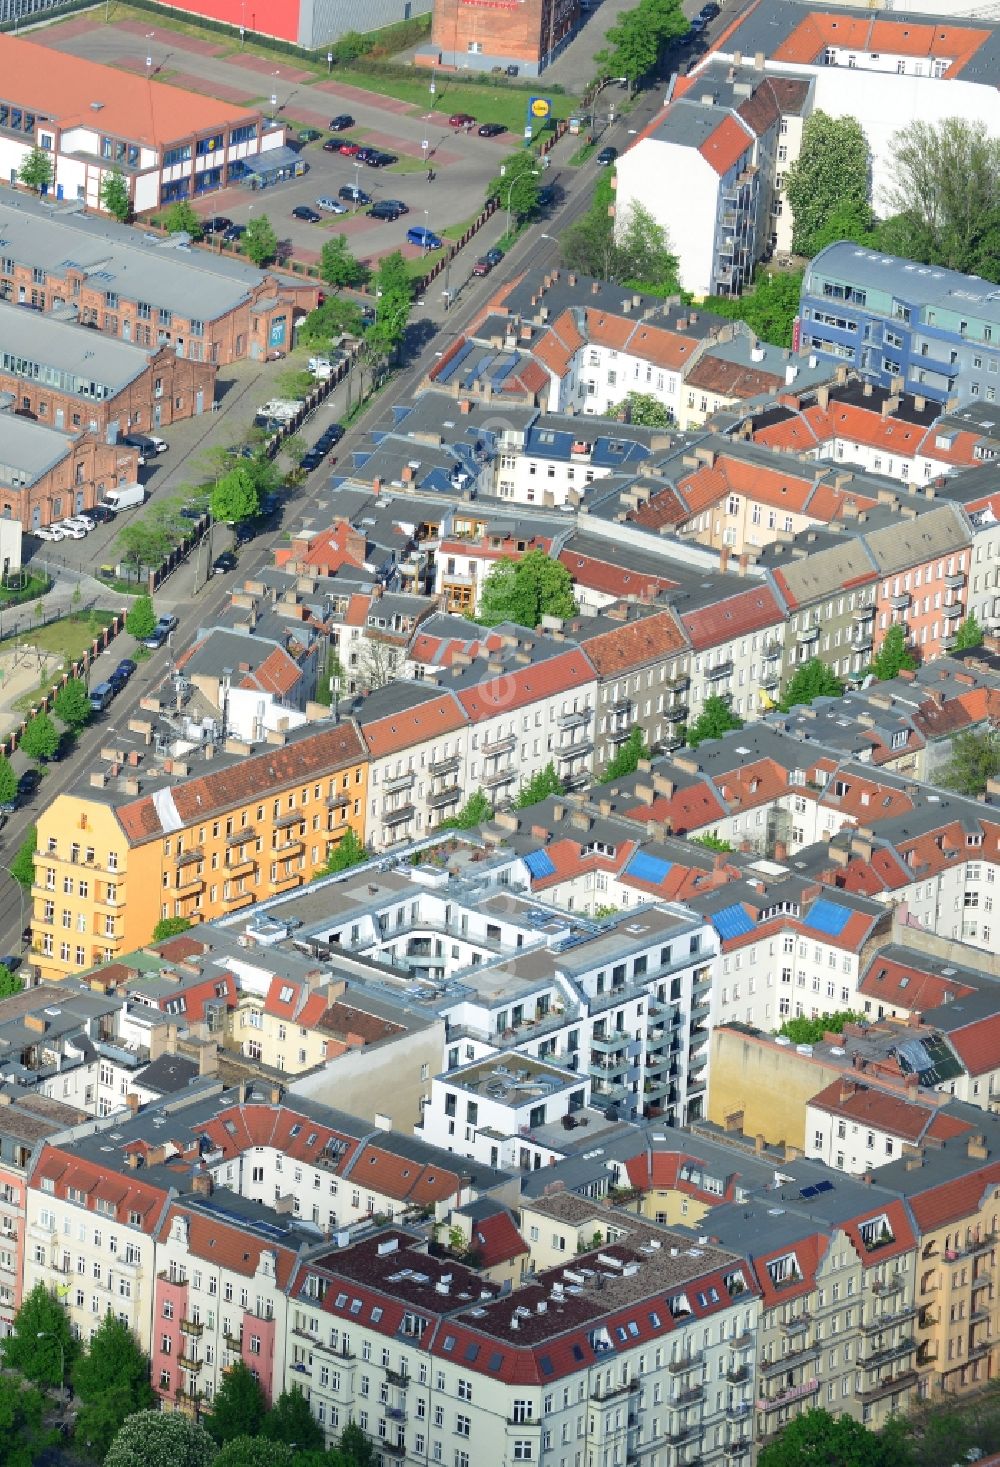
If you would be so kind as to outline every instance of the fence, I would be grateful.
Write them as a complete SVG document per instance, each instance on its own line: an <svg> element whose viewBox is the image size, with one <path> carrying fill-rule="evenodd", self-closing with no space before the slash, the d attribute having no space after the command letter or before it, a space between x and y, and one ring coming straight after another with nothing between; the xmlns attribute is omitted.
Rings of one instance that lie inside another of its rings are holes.
<svg viewBox="0 0 1000 1467"><path fill-rule="evenodd" d="M112 623L95 636L89 648L85 650L81 657L75 660L52 687L39 696L37 704L33 705L20 725L8 734L0 745L0 752L9 757L19 745L28 723L40 713L51 713L58 692L72 679L80 677L85 678L93 662L105 651L124 628L126 614L124 610L115 614Z"/></svg>

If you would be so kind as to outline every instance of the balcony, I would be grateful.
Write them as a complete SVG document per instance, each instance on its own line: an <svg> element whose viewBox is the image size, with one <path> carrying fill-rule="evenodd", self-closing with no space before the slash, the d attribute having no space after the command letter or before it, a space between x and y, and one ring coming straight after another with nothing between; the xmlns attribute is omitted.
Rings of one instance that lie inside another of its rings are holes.
<svg viewBox="0 0 1000 1467"><path fill-rule="evenodd" d="M428 771L432 778L441 777L454 773L458 770L461 762L460 756L457 754L430 761L428 765Z"/></svg>
<svg viewBox="0 0 1000 1467"><path fill-rule="evenodd" d="M201 1369L204 1362L201 1359L183 1354L178 1355L178 1362L181 1368L193 1374L197 1374Z"/></svg>
<svg viewBox="0 0 1000 1467"><path fill-rule="evenodd" d="M780 1391L773 1397L762 1397L757 1400L757 1409L768 1412L780 1409L796 1401L818 1393L820 1386L818 1378L813 1377L796 1386L788 1387Z"/></svg>
<svg viewBox="0 0 1000 1467"><path fill-rule="evenodd" d="M859 623L870 622L874 621L875 609L874 606L859 607L851 614L854 621Z"/></svg>
<svg viewBox="0 0 1000 1467"><path fill-rule="evenodd" d="M731 677L733 672L733 662L731 658L719 663L712 667L706 668L705 675L708 680L713 682L722 680Z"/></svg>
<svg viewBox="0 0 1000 1467"><path fill-rule="evenodd" d="M632 701L628 698L620 698L610 705L608 711L612 716L627 719L631 713L632 709Z"/></svg>
<svg viewBox="0 0 1000 1467"><path fill-rule="evenodd" d="M224 864L224 870L231 876L247 875L254 871L257 862L251 857L247 857L235 859L227 859Z"/></svg>
<svg viewBox="0 0 1000 1467"><path fill-rule="evenodd" d="M788 1371L805 1364L819 1356L822 1348L819 1343L815 1343L773 1360L761 1359L759 1363L760 1374L765 1377Z"/></svg>
<svg viewBox="0 0 1000 1467"><path fill-rule="evenodd" d="M876 1280L871 1286L872 1292L877 1295L887 1297L905 1290L906 1286L906 1280L904 1275L897 1271L892 1273L886 1280Z"/></svg>
<svg viewBox="0 0 1000 1467"><path fill-rule="evenodd" d="M762 656L765 661L772 661L781 659L783 649L783 644L779 641L773 640L765 643L762 649Z"/></svg>
<svg viewBox="0 0 1000 1467"><path fill-rule="evenodd" d="M556 750L557 759L561 763L584 757L592 751L593 747L592 741L588 739L578 739L570 743L561 745Z"/></svg>
<svg viewBox="0 0 1000 1467"><path fill-rule="evenodd" d="M966 579L965 575L961 572L945 576L944 584L948 590L959 590L965 587Z"/></svg>
<svg viewBox="0 0 1000 1467"><path fill-rule="evenodd" d="M665 711L666 720L670 723L675 723L683 721L687 717L689 710L689 705L682 701L671 704Z"/></svg>
<svg viewBox="0 0 1000 1467"><path fill-rule="evenodd" d="M559 716L557 720L557 725L561 730L570 729L584 726L589 722L592 715L592 710L587 709L569 711Z"/></svg>
<svg viewBox="0 0 1000 1467"><path fill-rule="evenodd" d="M180 897L198 894L204 890L205 883L203 879L192 870L188 871L178 871L177 883L171 890L175 896Z"/></svg>
<svg viewBox="0 0 1000 1467"><path fill-rule="evenodd" d="M850 650L860 653L866 653L871 651L873 647L873 637L871 632L855 633L850 642Z"/></svg>
<svg viewBox="0 0 1000 1467"><path fill-rule="evenodd" d="M414 784L416 776L412 770L398 775L384 778L383 787L387 794L408 789Z"/></svg>
<svg viewBox="0 0 1000 1467"><path fill-rule="evenodd" d="M869 1334L881 1332L891 1329L894 1325L904 1322L914 1317L917 1312L917 1306L913 1305L898 1311L890 1313L873 1314L871 1319L861 1321L861 1328L864 1332Z"/></svg>
<svg viewBox="0 0 1000 1467"><path fill-rule="evenodd" d="M703 1384L697 1384L682 1391L668 1402L669 1406L680 1408L694 1403L703 1399L705 1391Z"/></svg>
<svg viewBox="0 0 1000 1467"><path fill-rule="evenodd" d="M956 602L946 603L943 609L943 616L946 621L951 621L960 620L964 614L964 609L961 602L955 601Z"/></svg>
<svg viewBox="0 0 1000 1467"><path fill-rule="evenodd" d="M385 1378L388 1383L402 1390L406 1390L410 1382L407 1374L388 1368L385 1371Z"/></svg>
<svg viewBox="0 0 1000 1467"><path fill-rule="evenodd" d="M688 672L683 672L674 677L667 677L665 686L673 692L686 692L690 687L690 676Z"/></svg>
<svg viewBox="0 0 1000 1467"><path fill-rule="evenodd" d="M492 771L483 773L481 783L488 788L494 788L513 782L518 776L519 771L514 766L506 766Z"/></svg>
<svg viewBox="0 0 1000 1467"><path fill-rule="evenodd" d="M202 1335L204 1328L203 1323L183 1318L180 1319L180 1328L181 1332L192 1337L197 1338Z"/></svg>
<svg viewBox="0 0 1000 1467"><path fill-rule="evenodd" d="M783 1333L790 1336L808 1329L813 1321L809 1313L802 1313L791 1318L780 1322L779 1327ZM801 1280L797 1277L789 1280L790 1283L797 1283Z"/></svg>
<svg viewBox="0 0 1000 1467"><path fill-rule="evenodd" d="M487 757L495 756L511 752L516 748L517 742L516 734L502 735L484 741L481 747L482 754Z"/></svg>
<svg viewBox="0 0 1000 1467"><path fill-rule="evenodd" d="M751 1373L750 1368L746 1365L731 1368L726 1371L726 1380L732 1384L742 1384L749 1380Z"/></svg>
<svg viewBox="0 0 1000 1467"><path fill-rule="evenodd" d="M607 736L609 742L616 744L623 743L627 741L631 735L632 730L632 726L626 723L619 726L608 731Z"/></svg>
<svg viewBox="0 0 1000 1467"><path fill-rule="evenodd" d="M907 1389L916 1383L918 1373L914 1370L910 1370L899 1375L879 1382L875 1385L862 1390L857 1393L859 1399L863 1402L869 1402Z"/></svg>
<svg viewBox="0 0 1000 1467"><path fill-rule="evenodd" d="M863 1369L877 1369L887 1364L913 1353L916 1347L916 1340L911 1337L906 1337L895 1344L874 1351L868 1356L858 1358L858 1366Z"/></svg>
<svg viewBox="0 0 1000 1467"><path fill-rule="evenodd" d="M256 840L257 832L255 826L244 826L227 833L225 840L226 847L238 846L247 842Z"/></svg>
<svg viewBox="0 0 1000 1467"><path fill-rule="evenodd" d="M892 609L896 611L904 610L908 608L911 602L911 596L909 592L903 592L889 597L889 603Z"/></svg>
<svg viewBox="0 0 1000 1467"><path fill-rule="evenodd" d="M667 1366L668 1373L675 1375L680 1375L688 1373L692 1370L701 1367L703 1360L703 1351L695 1350L684 1356L668 1361Z"/></svg>
<svg viewBox="0 0 1000 1467"><path fill-rule="evenodd" d="M601 1031L595 1030L591 1036L591 1048L605 1052L616 1051L626 1046L630 1042L629 1035L623 1030Z"/></svg>
<svg viewBox="0 0 1000 1467"><path fill-rule="evenodd" d="M382 818L384 824L391 826L400 825L413 819L415 812L415 807L411 802L388 809L383 809Z"/></svg>
<svg viewBox="0 0 1000 1467"><path fill-rule="evenodd" d="M797 633L797 639L799 643L805 644L814 642L819 639L820 631L819 626L801 627Z"/></svg>
<svg viewBox="0 0 1000 1467"><path fill-rule="evenodd" d="M778 687L780 683L780 675L778 671L772 672L763 672L759 679L760 686L765 689L773 689Z"/></svg>
<svg viewBox="0 0 1000 1467"><path fill-rule="evenodd" d="M405 1442L400 1442L394 1443L387 1441L381 1441L379 1448L384 1455L400 1460L406 1457L407 1450Z"/></svg>
<svg viewBox="0 0 1000 1467"><path fill-rule="evenodd" d="M232 1351L238 1353L242 1353L242 1338L238 1335L232 1335L227 1332L224 1335L225 1345Z"/></svg>
<svg viewBox="0 0 1000 1467"><path fill-rule="evenodd" d="M280 856L289 856L301 853L304 849L305 844L303 836L296 834L286 834L284 838L276 841L272 848L272 852Z"/></svg>
<svg viewBox="0 0 1000 1467"><path fill-rule="evenodd" d="M460 784L456 784L431 792L427 798L428 806L433 809L437 809L452 803L456 803L460 800L462 792Z"/></svg>

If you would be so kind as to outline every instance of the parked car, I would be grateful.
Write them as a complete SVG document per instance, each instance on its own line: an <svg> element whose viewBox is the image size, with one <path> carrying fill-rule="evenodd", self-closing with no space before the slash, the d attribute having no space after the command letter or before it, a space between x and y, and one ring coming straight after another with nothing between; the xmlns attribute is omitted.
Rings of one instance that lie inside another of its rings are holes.
<svg viewBox="0 0 1000 1467"><path fill-rule="evenodd" d="M120 661L115 671L122 675L128 681L137 669L137 664L133 659L125 658Z"/></svg>
<svg viewBox="0 0 1000 1467"><path fill-rule="evenodd" d="M81 524L85 530L89 531L96 528L96 521L89 512L79 512L70 518L76 522Z"/></svg>
<svg viewBox="0 0 1000 1467"><path fill-rule="evenodd" d="M110 680L104 680L91 689L89 697L91 708L94 712L104 712L113 699L117 691ZM147 640L146 645L154 645L151 641ZM161 645L157 641L156 646Z"/></svg>
<svg viewBox="0 0 1000 1467"><path fill-rule="evenodd" d="M322 145L323 150L331 153L340 151L340 141L335 137L326 139Z"/></svg>
<svg viewBox="0 0 1000 1467"><path fill-rule="evenodd" d="M237 557L230 551L225 551L215 558L212 568L214 575L225 574L235 570L237 566Z"/></svg>
<svg viewBox="0 0 1000 1467"><path fill-rule="evenodd" d="M76 540L84 539L87 532L82 526L70 520L65 519L57 523L57 527L61 530L65 538L70 538Z"/></svg>
<svg viewBox="0 0 1000 1467"><path fill-rule="evenodd" d="M407 242L418 246L426 250L434 250L442 247L442 240L428 228L421 226L412 226L407 231L406 238Z"/></svg>
<svg viewBox="0 0 1000 1467"><path fill-rule="evenodd" d="M357 155L361 149L361 145L349 140L341 143L339 150L342 155L352 157Z"/></svg>
<svg viewBox="0 0 1000 1467"><path fill-rule="evenodd" d="M545 185L538 189L537 198L538 207L543 208L547 208L551 206L555 199L555 190L553 185Z"/></svg>
<svg viewBox="0 0 1000 1467"><path fill-rule="evenodd" d="M482 277L488 275L493 267L493 262L485 256L478 258L473 267L473 276Z"/></svg>
<svg viewBox="0 0 1000 1467"><path fill-rule="evenodd" d="M397 155L379 150L369 151L368 157L364 160L369 167L378 168L388 167L394 164L398 161Z"/></svg>
<svg viewBox="0 0 1000 1467"><path fill-rule="evenodd" d="M707 23L716 18L721 12L721 5L710 0L710 3L704 4L699 12L700 18Z"/></svg>
<svg viewBox="0 0 1000 1467"><path fill-rule="evenodd" d="M56 524L43 527L38 527L33 532L39 539L49 542L58 542L66 538L65 532Z"/></svg>
<svg viewBox="0 0 1000 1467"><path fill-rule="evenodd" d="M384 199L376 202L368 211L369 216L375 219L393 221L408 212L407 206L397 199Z"/></svg>
<svg viewBox="0 0 1000 1467"><path fill-rule="evenodd" d="M350 114L339 114L331 118L329 125L330 130L334 132L338 132L347 130L355 125L355 120Z"/></svg>
<svg viewBox="0 0 1000 1467"><path fill-rule="evenodd" d="M123 691L128 680L117 668L109 674L108 681L112 688L115 695Z"/></svg>
<svg viewBox="0 0 1000 1467"><path fill-rule="evenodd" d="M226 230L232 226L232 220L225 216L213 216L202 223L202 232L206 235L223 234Z"/></svg>
<svg viewBox="0 0 1000 1467"><path fill-rule="evenodd" d="M159 618L153 631L148 638L143 639L143 645L154 650L162 645L178 624L178 616L168 614Z"/></svg>
<svg viewBox="0 0 1000 1467"><path fill-rule="evenodd" d="M365 145L359 147L354 155L360 163L367 163L370 157L376 156L379 150L376 148Z"/></svg>
<svg viewBox="0 0 1000 1467"><path fill-rule="evenodd" d="M302 144L307 145L319 139L323 135L317 128L307 127L300 130L298 134L298 139Z"/></svg>
<svg viewBox="0 0 1000 1467"><path fill-rule="evenodd" d="M246 231L246 226L241 224L231 224L223 233L222 237L225 242L236 243L242 238Z"/></svg>
<svg viewBox="0 0 1000 1467"><path fill-rule="evenodd" d="M313 448L305 455L301 461L301 468L306 472L312 472L320 466L325 456L324 452L318 448Z"/></svg>
<svg viewBox="0 0 1000 1467"><path fill-rule="evenodd" d="M291 212L293 217L302 221L312 223L318 223L321 217L319 213L311 207L306 205L298 205L293 208Z"/></svg>
<svg viewBox="0 0 1000 1467"><path fill-rule="evenodd" d="M485 123L479 126L478 131L479 136L489 138L498 136L506 131L505 125L494 122L492 123Z"/></svg>
<svg viewBox="0 0 1000 1467"><path fill-rule="evenodd" d="M618 155L618 151L616 147L612 146L606 146L597 154L596 161L599 166L609 166L614 164Z"/></svg>
<svg viewBox="0 0 1000 1467"><path fill-rule="evenodd" d="M352 184L340 186L337 194L340 199L358 206L368 205L372 203L372 197L357 186Z"/></svg>
<svg viewBox="0 0 1000 1467"><path fill-rule="evenodd" d="M101 504L97 504L87 511L88 516L97 524L106 523L110 521L113 517L113 513Z"/></svg>
<svg viewBox="0 0 1000 1467"><path fill-rule="evenodd" d="M195 505L185 505L179 511L179 515L187 520L196 522L201 520L208 511Z"/></svg>
<svg viewBox="0 0 1000 1467"><path fill-rule="evenodd" d="M454 128L467 128L475 125L475 118L469 114L460 112L451 115L449 118L449 124Z"/></svg>
<svg viewBox="0 0 1000 1467"><path fill-rule="evenodd" d="M63 523L81 530L86 534L95 528L94 522L89 517L82 514L76 514L78 515L68 516Z"/></svg>
<svg viewBox="0 0 1000 1467"><path fill-rule="evenodd" d="M338 215L347 214L348 210L344 204L336 199L328 196L321 196L316 201L316 207L326 212Z"/></svg>
<svg viewBox="0 0 1000 1467"><path fill-rule="evenodd" d="M504 251L498 247L493 247L485 252L484 258L490 263L491 267L495 267L500 264L504 257Z"/></svg>

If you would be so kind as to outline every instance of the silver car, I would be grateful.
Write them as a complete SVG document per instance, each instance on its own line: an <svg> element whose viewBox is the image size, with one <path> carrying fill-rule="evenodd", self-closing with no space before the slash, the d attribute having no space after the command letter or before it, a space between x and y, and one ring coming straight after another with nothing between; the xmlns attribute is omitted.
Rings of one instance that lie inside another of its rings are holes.
<svg viewBox="0 0 1000 1467"><path fill-rule="evenodd" d="M342 215L349 212L348 208L341 202L333 198L326 196L322 196L316 200L316 207L327 212L338 215Z"/></svg>

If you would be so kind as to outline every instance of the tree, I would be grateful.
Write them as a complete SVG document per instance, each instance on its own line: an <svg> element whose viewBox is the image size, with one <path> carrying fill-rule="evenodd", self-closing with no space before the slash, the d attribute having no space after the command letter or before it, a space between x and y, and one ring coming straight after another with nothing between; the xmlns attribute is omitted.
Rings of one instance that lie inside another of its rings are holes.
<svg viewBox="0 0 1000 1467"><path fill-rule="evenodd" d="M54 710L65 726L76 732L87 724L91 716L92 712L86 685L82 679L71 677L57 693L54 699Z"/></svg>
<svg viewBox="0 0 1000 1467"><path fill-rule="evenodd" d="M362 333L362 321L360 308L354 301L334 296L330 296L303 320L296 338L301 345L328 348L334 340L345 334L361 337Z"/></svg>
<svg viewBox="0 0 1000 1467"><path fill-rule="evenodd" d="M180 1412L168 1413L151 1410L140 1412L128 1417L115 1437L104 1461L104 1467L211 1467L217 1454L215 1443L204 1426Z"/></svg>
<svg viewBox="0 0 1000 1467"><path fill-rule="evenodd" d="M189 201L181 199L174 202L167 209L163 217L163 224L168 234L186 233L194 239L200 239L202 232L202 221Z"/></svg>
<svg viewBox="0 0 1000 1467"><path fill-rule="evenodd" d="M53 177L53 165L51 153L39 147L34 147L27 155L18 172L18 177L21 182L36 192L40 193L51 185Z"/></svg>
<svg viewBox="0 0 1000 1467"><path fill-rule="evenodd" d="M535 629L545 615L567 620L576 614L577 607L572 594L572 582L568 570L558 561L551 560L543 550L530 550L516 562L504 557L495 563L484 581L477 620L488 627L507 621Z"/></svg>
<svg viewBox="0 0 1000 1467"><path fill-rule="evenodd" d="M382 258L372 282L378 307L373 322L364 330L362 341L362 361L372 377L379 375L388 363L394 360L404 341L413 299L412 283L405 260L399 251L394 251Z"/></svg>
<svg viewBox="0 0 1000 1467"><path fill-rule="evenodd" d="M917 660L907 647L904 629L899 625L893 625L887 631L872 661L870 670L875 678L882 681L892 680L903 670L912 670L917 666Z"/></svg>
<svg viewBox="0 0 1000 1467"><path fill-rule="evenodd" d="M731 852L733 848L731 843L721 838L714 832L706 832L702 835L690 837L691 841L715 852L722 853Z"/></svg>
<svg viewBox="0 0 1000 1467"><path fill-rule="evenodd" d="M163 941L186 932L192 925L191 919L177 916L160 919L153 928L152 941L156 942Z"/></svg>
<svg viewBox="0 0 1000 1467"><path fill-rule="evenodd" d="M19 783L18 779L9 760L6 756L0 755L0 803L7 803L15 800L18 793Z"/></svg>
<svg viewBox="0 0 1000 1467"><path fill-rule="evenodd" d="M438 829L472 829L492 819L494 814L494 808L484 791L478 789L456 814L439 822Z"/></svg>
<svg viewBox="0 0 1000 1467"><path fill-rule="evenodd" d="M671 252L666 231L643 205L634 200L620 219L616 216L615 239L614 278L635 289L640 289L661 296L672 296L680 292L677 257Z"/></svg>
<svg viewBox="0 0 1000 1467"><path fill-rule="evenodd" d="M256 474L249 462L241 462L218 480L211 494L211 511L215 520L230 523L239 523L253 518L260 513L260 498Z"/></svg>
<svg viewBox="0 0 1000 1467"><path fill-rule="evenodd" d="M47 761L58 749L60 738L59 733L48 714L42 712L35 715L28 723L20 739L20 749L28 757L37 761Z"/></svg>
<svg viewBox="0 0 1000 1467"><path fill-rule="evenodd" d="M519 809L526 808L554 795L564 794L564 787L558 776L553 762L549 761L546 766L521 785L518 793L513 802L514 807Z"/></svg>
<svg viewBox="0 0 1000 1467"><path fill-rule="evenodd" d="M302 1459L299 1453L293 1450L294 1442L291 1446L278 1441L244 1435L235 1438L226 1444L215 1459L212 1467L298 1467ZM318 1433L322 1444L322 1433L317 1426Z"/></svg>
<svg viewBox="0 0 1000 1467"><path fill-rule="evenodd" d="M335 237L327 240L322 245L319 264L319 273L322 280L329 285L336 288L353 287L360 285L368 279L370 273L367 266L354 257L349 248L347 236L342 233Z"/></svg>
<svg viewBox="0 0 1000 1467"><path fill-rule="evenodd" d="M336 1452L340 1455L341 1462L335 1462L335 1467L375 1467L375 1453L373 1444L358 1425L352 1421L344 1429L337 1444Z"/></svg>
<svg viewBox="0 0 1000 1467"><path fill-rule="evenodd" d="M141 595L135 599L126 616L125 627L127 632L139 641L151 635L156 625L156 616L152 600L149 595Z"/></svg>
<svg viewBox="0 0 1000 1467"><path fill-rule="evenodd" d="M629 392L621 402L608 410L608 415L632 425L654 428L667 427L673 421L671 411L654 396L636 392Z"/></svg>
<svg viewBox="0 0 1000 1467"><path fill-rule="evenodd" d="M124 560L133 566L136 576L140 575L143 567L157 567L163 564L177 542L176 534L171 534L160 519L146 519L129 524L118 533L117 540Z"/></svg>
<svg viewBox="0 0 1000 1467"><path fill-rule="evenodd" d="M778 1030L778 1034L790 1038L794 1044L815 1044L822 1041L824 1034L830 1032L840 1035L848 1023L864 1022L865 1017L861 1012L849 1011L824 1014L814 1018L799 1017L787 1019Z"/></svg>
<svg viewBox="0 0 1000 1467"><path fill-rule="evenodd" d="M887 223L885 234L892 248L912 259L997 279L997 231L1000 218L1000 142L979 124L953 116L936 123L917 119L895 135L892 142L893 178L886 192L887 211L896 216Z"/></svg>
<svg viewBox="0 0 1000 1467"><path fill-rule="evenodd" d="M784 348L792 346L793 324L798 313L803 271L773 271L759 276L752 291L738 297L726 296L714 296L706 298L705 309L743 322L762 340Z"/></svg>
<svg viewBox="0 0 1000 1467"><path fill-rule="evenodd" d="M797 668L779 705L782 711L788 712L794 706L811 704L817 697L841 697L845 686L828 665L815 656Z"/></svg>
<svg viewBox="0 0 1000 1467"><path fill-rule="evenodd" d="M268 216L264 214L250 220L242 239L243 249L246 254L258 268L275 259L278 251L278 238Z"/></svg>
<svg viewBox="0 0 1000 1467"><path fill-rule="evenodd" d="M638 7L620 13L617 22L606 34L607 47L595 56L595 62L604 74L626 76L630 92L656 66L661 52L673 41L688 33L689 23L676 0L640 0Z"/></svg>
<svg viewBox="0 0 1000 1467"><path fill-rule="evenodd" d="M30 888L34 881L34 857L37 847L37 827L33 825L29 829L10 865L10 870L15 879L25 888Z"/></svg>
<svg viewBox="0 0 1000 1467"><path fill-rule="evenodd" d="M102 1459L127 1416L154 1406L155 1397L149 1382L150 1362L130 1329L109 1310L92 1338L75 1363L72 1374L74 1388L83 1403L77 1425L77 1438L98 1459Z"/></svg>
<svg viewBox="0 0 1000 1467"><path fill-rule="evenodd" d="M970 730L956 734L951 742L952 756L946 767L936 775L937 782L952 790L971 796L978 796L985 792L988 781L1000 777L1000 730L990 728L979 732Z"/></svg>
<svg viewBox="0 0 1000 1467"><path fill-rule="evenodd" d="M830 244L843 240L877 248L879 231L868 205L845 204L834 209L813 235L813 252L816 253Z"/></svg>
<svg viewBox="0 0 1000 1467"><path fill-rule="evenodd" d="M728 702L718 694L712 694L706 699L702 711L696 720L688 727L686 741L689 747L697 749L701 742L722 737L726 732L743 728L743 722L732 710Z"/></svg>
<svg viewBox="0 0 1000 1467"><path fill-rule="evenodd" d="M214 1441L221 1445L243 1435L259 1436L267 1410L266 1400L259 1383L243 1361L238 1359L223 1375L221 1383L213 1399L211 1412L206 1416L206 1426Z"/></svg>
<svg viewBox="0 0 1000 1467"><path fill-rule="evenodd" d="M488 201L494 199L517 220L528 218L538 208L539 178L538 158L532 151L523 149L511 155L501 164L499 173L493 177L487 185L486 196Z"/></svg>
<svg viewBox="0 0 1000 1467"><path fill-rule="evenodd" d="M320 1448L324 1445L324 1432L317 1422L301 1389L297 1384L290 1389L282 1392L264 1418L262 1435L273 1443L286 1445L304 1450Z"/></svg>
<svg viewBox="0 0 1000 1467"><path fill-rule="evenodd" d="M879 1437L848 1415L834 1416L822 1409L812 1409L790 1420L775 1439L762 1448L758 1457L759 1467L906 1467L908 1458L903 1445L896 1434Z"/></svg>
<svg viewBox="0 0 1000 1467"><path fill-rule="evenodd" d="M43 1424L43 1417L47 1402L40 1391L18 1380L0 1375L0 1461L7 1467L34 1467L59 1440L58 1432L46 1429Z"/></svg>
<svg viewBox="0 0 1000 1467"><path fill-rule="evenodd" d="M313 874L313 880L347 870L370 859L369 854L352 828L348 827L338 842L329 849L326 863Z"/></svg>
<svg viewBox="0 0 1000 1467"><path fill-rule="evenodd" d="M957 630L954 651L960 651L981 646L983 641L983 630L974 613L970 612L967 617L963 619Z"/></svg>
<svg viewBox="0 0 1000 1467"><path fill-rule="evenodd" d="M67 1314L56 1298L39 1281L24 1298L14 1320L12 1334L2 1341L3 1363L35 1383L44 1386L62 1386L62 1363L59 1347L62 1343L66 1367L71 1368L78 1346L71 1332Z"/></svg>
<svg viewBox="0 0 1000 1467"><path fill-rule="evenodd" d="M627 739L619 748L608 764L599 782L605 784L632 774L636 771L640 759L649 757L650 752L646 745L643 729L636 724L631 730Z"/></svg>
<svg viewBox="0 0 1000 1467"><path fill-rule="evenodd" d="M818 109L808 117L803 127L799 156L787 171L786 182L788 200L793 212L793 248L797 253L812 256L816 251L815 237L834 213L845 208L861 211L867 209L870 190L870 150L867 138L859 122L851 116L835 118Z"/></svg>
<svg viewBox="0 0 1000 1467"><path fill-rule="evenodd" d="M130 216L132 205L127 181L120 169L116 168L103 176L100 189L100 199L103 209L119 222L125 223Z"/></svg>

